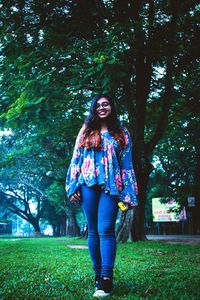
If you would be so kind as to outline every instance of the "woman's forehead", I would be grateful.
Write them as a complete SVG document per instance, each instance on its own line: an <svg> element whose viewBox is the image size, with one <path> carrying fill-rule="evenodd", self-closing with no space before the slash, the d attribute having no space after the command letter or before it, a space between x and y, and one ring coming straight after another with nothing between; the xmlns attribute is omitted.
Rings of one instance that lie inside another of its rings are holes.
<svg viewBox="0 0 200 300"><path fill-rule="evenodd" d="M109 102L107 98L103 97L101 98L96 102L99 104L103 103L104 102Z"/></svg>

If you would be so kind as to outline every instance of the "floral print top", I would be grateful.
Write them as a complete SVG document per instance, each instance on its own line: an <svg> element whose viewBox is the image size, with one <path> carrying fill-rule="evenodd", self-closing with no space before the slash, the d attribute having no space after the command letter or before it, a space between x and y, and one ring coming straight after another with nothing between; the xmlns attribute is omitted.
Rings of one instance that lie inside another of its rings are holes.
<svg viewBox="0 0 200 300"><path fill-rule="evenodd" d="M101 133L102 145L101 149L99 150L93 148L87 149L84 147L79 148L78 144L81 134L81 130L78 136L76 142L72 159L67 173L66 184L66 189L68 197L74 194L79 189L80 185L85 184L90 187L96 185L101 186L106 192L120 200L128 203L132 206L137 206L138 203L137 198L138 190L134 170L133 171L131 148L132 148L130 135L127 129L124 127L124 131L126 139L125 148L121 149L119 143L112 137L108 131Z"/></svg>

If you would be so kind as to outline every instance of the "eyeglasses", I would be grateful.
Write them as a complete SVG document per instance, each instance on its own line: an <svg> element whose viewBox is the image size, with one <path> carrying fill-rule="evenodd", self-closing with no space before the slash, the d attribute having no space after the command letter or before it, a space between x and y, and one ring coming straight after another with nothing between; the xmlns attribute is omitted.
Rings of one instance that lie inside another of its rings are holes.
<svg viewBox="0 0 200 300"><path fill-rule="evenodd" d="M108 102L104 102L100 104L97 104L96 109L99 110L102 106L102 108L106 108L110 106L110 103Z"/></svg>

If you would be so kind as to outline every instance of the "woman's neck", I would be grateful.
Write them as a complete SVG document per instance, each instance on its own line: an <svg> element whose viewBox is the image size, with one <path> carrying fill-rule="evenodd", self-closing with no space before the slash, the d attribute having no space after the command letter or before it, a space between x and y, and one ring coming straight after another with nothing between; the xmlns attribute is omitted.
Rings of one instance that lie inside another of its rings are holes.
<svg viewBox="0 0 200 300"><path fill-rule="evenodd" d="M107 131L108 129L107 125L105 124L107 123L102 123L101 126L100 131L103 132Z"/></svg>

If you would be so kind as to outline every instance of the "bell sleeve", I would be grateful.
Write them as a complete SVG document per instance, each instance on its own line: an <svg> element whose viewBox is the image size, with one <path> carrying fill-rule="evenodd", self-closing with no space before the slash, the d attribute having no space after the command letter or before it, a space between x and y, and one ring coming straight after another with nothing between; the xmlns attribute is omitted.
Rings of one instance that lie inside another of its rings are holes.
<svg viewBox="0 0 200 300"><path fill-rule="evenodd" d="M79 180L81 172L81 167L83 159L83 147L78 147L82 132L82 129L81 129L77 137L75 144L72 158L67 172L66 181L66 189L67 195L69 198L78 190L80 186L80 182Z"/></svg>
<svg viewBox="0 0 200 300"><path fill-rule="evenodd" d="M122 150L120 164L122 183L122 189L120 197L120 200L126 203L129 203L130 206L137 206L138 204L138 196L137 198L138 193L138 189L135 174L133 167L132 158L132 144L130 134L127 129L124 130L125 138L125 148Z"/></svg>

